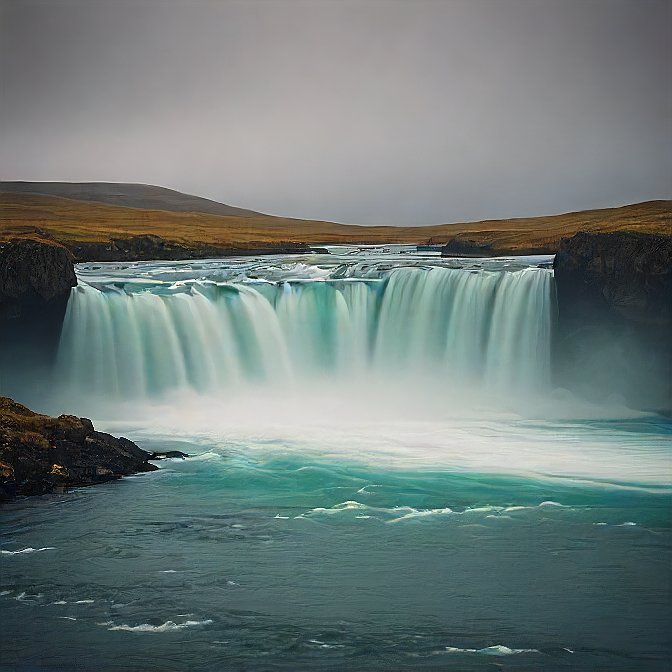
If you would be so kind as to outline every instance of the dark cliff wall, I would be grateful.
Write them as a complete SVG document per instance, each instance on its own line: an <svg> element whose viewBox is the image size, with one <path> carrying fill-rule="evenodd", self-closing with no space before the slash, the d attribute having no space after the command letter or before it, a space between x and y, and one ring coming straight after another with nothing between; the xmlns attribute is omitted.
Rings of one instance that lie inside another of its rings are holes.
<svg viewBox="0 0 672 672"><path fill-rule="evenodd" d="M469 258L492 257L526 255L555 254L556 246L551 242L538 243L528 246L519 244L511 246L497 244L494 240L489 241L458 234L449 240L441 249L441 257L464 257ZM488 234L492 232L484 232Z"/></svg>
<svg viewBox="0 0 672 672"><path fill-rule="evenodd" d="M282 242L258 244L252 243L248 246L226 247L201 244L188 244L169 240L153 235L142 235L125 238L112 239L107 243L77 243L69 246L77 261L130 261L153 260L180 260L210 258L224 256L284 254L307 254L312 249L305 243Z"/></svg>
<svg viewBox="0 0 672 672"><path fill-rule="evenodd" d="M613 394L623 397L631 406L668 412L672 409L672 236L620 232L607 234L580 233L562 240L554 264L558 309L558 324L555 347L555 374L557 383L597 400Z"/></svg>
<svg viewBox="0 0 672 672"><path fill-rule="evenodd" d="M55 243L30 239L18 239L0 244L0 392L20 393L21 390L45 386L48 379L41 374L49 370L54 357L71 288L77 284L72 255L65 247Z"/></svg>

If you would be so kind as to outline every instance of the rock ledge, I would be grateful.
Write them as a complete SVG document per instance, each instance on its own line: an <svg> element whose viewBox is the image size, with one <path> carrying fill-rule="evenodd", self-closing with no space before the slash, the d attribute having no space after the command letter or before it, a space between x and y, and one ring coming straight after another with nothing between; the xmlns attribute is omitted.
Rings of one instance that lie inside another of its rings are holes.
<svg viewBox="0 0 672 672"><path fill-rule="evenodd" d="M128 439L115 437L95 430L90 420L69 415L62 415L56 418L36 413L7 397L0 397L0 500L9 499L17 495L43 494L71 487L95 484L116 479L128 474L157 470L156 466L148 462L150 455Z"/></svg>

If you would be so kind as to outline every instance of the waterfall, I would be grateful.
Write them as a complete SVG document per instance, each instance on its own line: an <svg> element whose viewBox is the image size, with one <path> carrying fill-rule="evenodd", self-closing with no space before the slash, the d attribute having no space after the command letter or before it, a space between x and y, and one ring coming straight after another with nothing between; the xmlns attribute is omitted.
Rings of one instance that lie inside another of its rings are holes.
<svg viewBox="0 0 672 672"><path fill-rule="evenodd" d="M406 374L440 376L451 386L464 380L490 390L537 390L549 385L552 272L532 267L514 271L465 270L437 267L395 267L378 277L321 278L308 280L219 282L200 280L172 283L82 282L72 291L63 328L56 367L56 380L80 394L94 394L125 399L154 397L176 389L192 389L200 393L234 393L239 385L274 384L282 387L310 381L329 381L353 376L402 377Z"/></svg>

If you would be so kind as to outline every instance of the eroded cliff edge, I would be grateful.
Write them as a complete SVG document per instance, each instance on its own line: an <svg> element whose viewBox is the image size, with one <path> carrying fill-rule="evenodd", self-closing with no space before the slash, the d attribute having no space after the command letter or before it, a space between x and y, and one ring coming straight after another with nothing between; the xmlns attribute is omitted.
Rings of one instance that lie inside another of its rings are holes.
<svg viewBox="0 0 672 672"><path fill-rule="evenodd" d="M672 410L672 230L669 236L628 232L606 233L580 233L562 240L554 262L558 309L554 362L556 383L596 400L611 395L619 395L632 407L659 411L669 414Z"/></svg>

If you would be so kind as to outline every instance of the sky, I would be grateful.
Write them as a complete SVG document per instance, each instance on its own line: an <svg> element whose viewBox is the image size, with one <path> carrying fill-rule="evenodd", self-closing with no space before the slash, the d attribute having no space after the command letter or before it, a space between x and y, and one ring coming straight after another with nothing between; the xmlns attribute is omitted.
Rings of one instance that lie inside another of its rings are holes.
<svg viewBox="0 0 672 672"><path fill-rule="evenodd" d="M672 1L661 0L0 0L0 179L139 182L170 187L237 206L279 215L367 224L424 224L557 213L672 197Z"/></svg>

